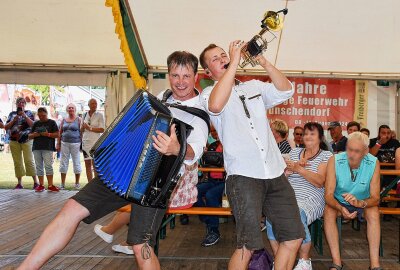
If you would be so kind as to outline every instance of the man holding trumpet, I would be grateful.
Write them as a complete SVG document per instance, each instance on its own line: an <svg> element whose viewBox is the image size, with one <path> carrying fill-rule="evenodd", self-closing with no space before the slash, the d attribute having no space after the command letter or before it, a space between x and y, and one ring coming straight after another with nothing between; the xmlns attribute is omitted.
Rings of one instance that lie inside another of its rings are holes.
<svg viewBox="0 0 400 270"><path fill-rule="evenodd" d="M293 269L297 251L304 237L304 230L300 217L293 189L284 174L284 170L286 166L275 141L266 116L266 110L275 106L289 99L294 93L293 87L285 76L261 55L255 57L273 83L266 83L256 80L240 82L234 78L241 58L241 51L246 44L237 40L230 43L229 50L229 55L221 48L212 43L200 54L200 62L207 75L215 81L214 85L204 89L201 98L204 107L209 114L224 147L224 158L227 175L227 193L236 222L237 242L237 247L229 263L229 269L247 269L251 257L253 252L264 248L259 222L261 215L266 215L274 226L277 239L280 244L275 259L274 270L281 270Z"/></svg>

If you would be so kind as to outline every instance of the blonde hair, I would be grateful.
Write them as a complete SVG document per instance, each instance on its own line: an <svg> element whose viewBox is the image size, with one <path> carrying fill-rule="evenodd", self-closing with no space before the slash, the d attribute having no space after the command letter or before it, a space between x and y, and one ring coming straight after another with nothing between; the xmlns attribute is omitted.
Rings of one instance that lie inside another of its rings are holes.
<svg viewBox="0 0 400 270"><path fill-rule="evenodd" d="M282 138L285 138L288 133L289 129L287 123L284 121L279 119L275 119L271 124L271 127L277 132L279 133Z"/></svg>
<svg viewBox="0 0 400 270"><path fill-rule="evenodd" d="M363 143L366 148L369 147L369 141L370 143L368 136L358 131L356 132L354 132L349 135L348 140L349 141L353 140L357 140Z"/></svg>

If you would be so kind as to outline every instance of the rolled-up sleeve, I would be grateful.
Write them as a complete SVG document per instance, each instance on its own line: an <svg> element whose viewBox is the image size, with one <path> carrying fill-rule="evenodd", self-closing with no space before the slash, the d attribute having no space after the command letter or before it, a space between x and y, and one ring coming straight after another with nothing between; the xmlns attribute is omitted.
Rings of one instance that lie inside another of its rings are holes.
<svg viewBox="0 0 400 270"><path fill-rule="evenodd" d="M215 86L210 86L206 88L205 88L201 94L200 101L202 106L206 111L209 115L215 116L219 115L224 111L225 107L218 113L211 112L209 109L209 99L212 91L214 87Z"/></svg>
<svg viewBox="0 0 400 270"><path fill-rule="evenodd" d="M291 89L287 91L281 91L276 88L273 83L266 83L261 81L255 80L252 82L254 85L260 91L262 98L266 108L267 109L271 108L280 104L284 102L293 96L294 92L294 88L292 82L291 85Z"/></svg>
<svg viewBox="0 0 400 270"><path fill-rule="evenodd" d="M184 161L184 164L188 165L192 165L198 161L201 157L206 146L206 144L208 137L208 128L205 122L201 119L197 117L194 117L194 119L190 124L193 128L188 138L187 139L187 144L193 149L194 155L193 159Z"/></svg>

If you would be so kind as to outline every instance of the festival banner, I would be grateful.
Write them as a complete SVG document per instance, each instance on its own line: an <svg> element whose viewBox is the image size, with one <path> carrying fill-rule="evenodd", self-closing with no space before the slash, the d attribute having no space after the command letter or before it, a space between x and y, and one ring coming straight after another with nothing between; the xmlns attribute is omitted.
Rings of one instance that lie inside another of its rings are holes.
<svg viewBox="0 0 400 270"><path fill-rule="evenodd" d="M367 122L368 100L368 81L364 81L358 80L357 82L356 80L355 97L355 106L354 121L360 122L361 126L365 127L367 126Z"/></svg>
<svg viewBox="0 0 400 270"><path fill-rule="evenodd" d="M319 122L326 129L331 121L337 121L341 123L342 129L346 129L347 123L354 120L355 112L355 107L359 108L359 104L355 105L356 99L355 95L356 81L352 80L329 79L323 78L289 78L293 85L295 90L294 96L282 104L268 110L267 112L269 120L281 119L288 123L288 127L302 126L306 123L312 121ZM265 81L270 79L266 76L236 76L241 81L246 81L254 79ZM358 98L357 102L363 102L363 109L365 120L366 121L367 104L365 100L367 92L363 99ZM199 85L207 85L206 81L207 77L201 75L199 79L204 79ZM367 126L365 124L363 121L363 126Z"/></svg>

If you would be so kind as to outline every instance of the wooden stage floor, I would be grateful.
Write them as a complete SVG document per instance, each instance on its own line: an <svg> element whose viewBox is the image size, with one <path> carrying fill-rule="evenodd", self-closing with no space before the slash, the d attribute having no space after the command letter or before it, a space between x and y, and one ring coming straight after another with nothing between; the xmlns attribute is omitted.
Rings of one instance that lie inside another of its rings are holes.
<svg viewBox="0 0 400 270"><path fill-rule="evenodd" d="M47 192L35 193L30 190L0 190L0 269L14 269L24 258L31 249L45 226L56 214L66 200L73 195L74 191L63 191L57 194ZM221 225L222 238L218 244L212 247L204 248L199 245L204 235L204 227L195 216L191 216L189 226L180 226L178 219L176 229L167 231L167 238L160 243L160 256L162 269L205 269L209 270L218 269L226 269L229 257L235 246L235 234L232 220ZM104 242L93 233L94 224L88 225L82 223L70 244L58 255L49 261L42 269L105 269L109 270L118 269L137 269L132 256L117 254L112 251L110 245ZM369 269L367 242L364 223L360 232L353 231L350 224L343 226L343 256L346 269L350 270ZM384 257L382 259L382 266L386 269L400 269L400 264L397 263L399 220L396 218L389 222L383 222ZM320 256L312 249L313 269L326 269L330 261L329 252L324 238L324 256ZM126 227L116 234L115 243L124 240L126 233ZM97 222L101 224L107 223L112 218L112 213ZM63 234L63 230L61 226L58 233ZM268 247L266 236L264 241Z"/></svg>

